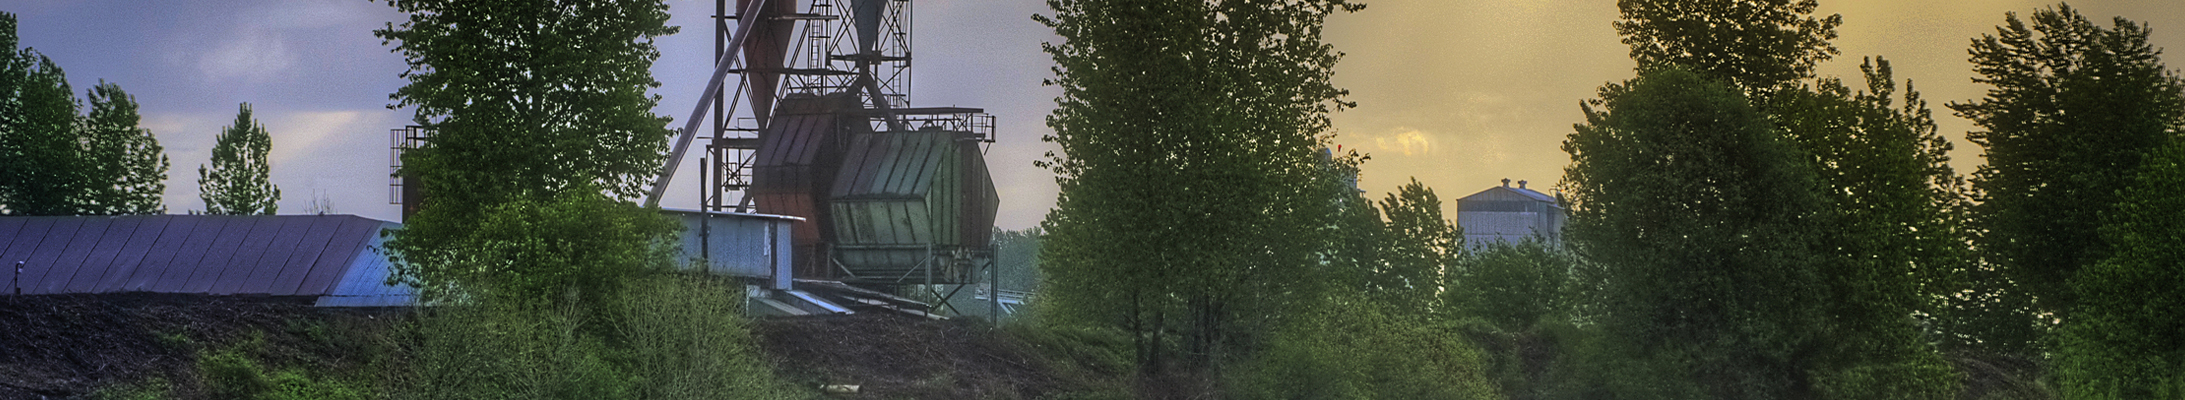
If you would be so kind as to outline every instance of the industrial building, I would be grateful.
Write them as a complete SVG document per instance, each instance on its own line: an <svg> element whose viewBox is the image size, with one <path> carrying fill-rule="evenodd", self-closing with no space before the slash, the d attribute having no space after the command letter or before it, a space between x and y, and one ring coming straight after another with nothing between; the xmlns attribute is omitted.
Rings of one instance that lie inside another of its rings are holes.
<svg viewBox="0 0 2185 400"><path fill-rule="evenodd" d="M415 303L416 288L386 284L391 271L387 256L381 252L382 229L398 227L395 223L348 215L235 216L231 215L144 215L140 216L68 216L0 218L0 260L16 266L9 293L38 294L143 292L257 296L300 296L316 298L318 306L341 307L403 306Z"/></svg>
<svg viewBox="0 0 2185 400"><path fill-rule="evenodd" d="M1513 188L1510 179L1503 179L1502 184L1458 199L1457 223L1463 230L1467 247L1474 249L1493 243L1517 243L1532 237L1552 245L1560 245L1567 213L1559 197L1528 189L1526 181L1517 181Z"/></svg>

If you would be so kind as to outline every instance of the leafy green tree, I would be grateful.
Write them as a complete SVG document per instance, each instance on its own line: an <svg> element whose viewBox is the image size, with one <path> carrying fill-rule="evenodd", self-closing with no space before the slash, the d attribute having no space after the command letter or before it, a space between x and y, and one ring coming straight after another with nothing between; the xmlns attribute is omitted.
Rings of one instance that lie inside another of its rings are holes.
<svg viewBox="0 0 2185 400"><path fill-rule="evenodd" d="M1959 212L1964 184L1948 165L1949 141L1938 134L1926 102L1907 84L1902 108L1895 107L1896 85L1887 59L1862 64L1867 86L1857 93L1835 78L1821 79L1814 87L1780 91L1776 98L1777 124L1810 155L1831 223L1819 239L1828 256L1820 271L1828 283L1829 301L1820 305L1829 317L1828 349L1817 356L1818 385L1837 398L1944 398L1956 395L1956 376L1929 343L1921 325L1908 321L1910 315L1938 315L1940 298L1957 292L1956 276L1967 264L1966 238Z"/></svg>
<svg viewBox="0 0 2185 400"><path fill-rule="evenodd" d="M160 214L165 212L162 197L170 164L156 138L149 130L140 128L136 100L117 85L103 81L89 93L91 107L82 126L84 137L85 182L91 199L85 205L87 214Z"/></svg>
<svg viewBox="0 0 2185 400"><path fill-rule="evenodd" d="M1018 231L996 230L993 241L995 250L994 261L1001 274L998 286L1004 290L1037 291L1039 286L1040 270L1037 263L1041 239L1045 234L1036 227Z"/></svg>
<svg viewBox="0 0 2185 400"><path fill-rule="evenodd" d="M1047 278L1041 297L1062 318L1122 329L1132 337L1141 373L1158 374L1168 361L1179 358L1198 368L1250 346L1253 334L1266 331L1308 282L1337 200L1326 196L1323 163L1315 155L1327 136L1329 112L1343 93L1329 82L1338 56L1320 37L1326 15L1363 8L1342 0L1294 0L1149 2L1109 0L1050 0L1053 14L1033 17L1064 39L1042 47L1055 61L1053 84L1063 90L1048 124L1056 132L1045 138L1063 150L1040 164L1056 172L1060 189L1056 208L1042 224L1041 266Z"/></svg>
<svg viewBox="0 0 2185 400"><path fill-rule="evenodd" d="M1385 226L1386 243L1379 253L1381 271L1375 271L1376 285L1386 294L1376 301L1392 306L1392 310L1436 311L1437 293L1444 285L1446 273L1458 263L1464 248L1462 229L1442 216L1442 203L1432 190L1414 179L1380 201L1379 208L1387 219Z"/></svg>
<svg viewBox="0 0 2185 400"><path fill-rule="evenodd" d="M248 103L243 103L234 122L220 133L212 150L211 166L201 165L199 184L207 215L271 215L276 214L281 193L279 188L270 182L270 135L261 123L252 117L252 109Z"/></svg>
<svg viewBox="0 0 2185 400"><path fill-rule="evenodd" d="M1813 67L1839 53L1830 41L1837 37L1836 27L1843 23L1840 14L1817 18L1811 15L1818 6L1817 0L1618 0L1621 19L1613 24L1631 50L1631 56L1642 68L1681 65L1714 79L1720 80L1752 93L1764 92L1777 86L1813 76Z"/></svg>
<svg viewBox="0 0 2185 400"><path fill-rule="evenodd" d="M1445 285L1444 300L1459 316L1482 318L1505 332L1526 332L1545 318L1567 316L1574 306L1576 289L1571 275L1578 266L1576 258L1562 249L1537 239L1529 239L1515 243L1495 241L1476 248L1460 268L1453 268Z"/></svg>
<svg viewBox="0 0 2185 400"><path fill-rule="evenodd" d="M431 298L447 299L457 295L505 297L517 305L527 301L610 301L624 278L642 273L668 269L674 249L658 245L673 241L679 225L645 208L608 198L594 191L571 190L546 201L520 200L496 204L462 236L443 239L445 248L461 249L460 257L442 261L441 268L418 268L407 278L420 285ZM582 296L590 299L563 299L567 296ZM404 260L417 259L405 253Z"/></svg>
<svg viewBox="0 0 2185 400"><path fill-rule="evenodd" d="M1606 86L1585 108L1587 119L1563 144L1573 159L1564 179L1572 212L1566 236L1607 272L1604 356L1633 364L1603 381L1606 390L1634 398L1792 398L1808 394L1801 355L1814 350L1824 316L1814 305L1826 300L1825 283L1816 271L1822 255L1814 246L1823 204L1805 156L1731 85L1683 68L1646 69L1634 80Z"/></svg>
<svg viewBox="0 0 2185 400"><path fill-rule="evenodd" d="M2120 199L2117 189L2129 186L2147 153L2176 135L2185 115L2185 83L2158 58L2159 51L2148 43L2149 27L2119 17L2109 28L2097 25L2067 5L2034 11L2030 25L2009 13L1996 33L1973 40L1971 52L1978 82L1993 86L1985 98L1948 106L1983 129L1969 134L1971 141L1982 147L1987 161L1971 178L1979 199L1972 211L1982 232L1977 246L2012 285L2003 285L2033 297L2035 309L2024 314L2047 313L2067 321L2076 301L2067 283L2074 274L2116 250L2099 235L2102 213L2109 212ZM2027 353L2040 334L2032 321L2020 320L1997 325L1972 327L1988 333L1982 340Z"/></svg>
<svg viewBox="0 0 2185 400"><path fill-rule="evenodd" d="M2148 155L2132 185L2121 191L2118 201L2106 214L2101 232L2114 250L2105 260L2086 267L2071 279L2070 285L2080 297L2074 317L2062 323L2056 373L2065 399L2141 399L2185 397L2185 355L2185 319L2178 318L2175 311L2185 309L2185 291L2178 288L2185 278L2185 191L2185 140L2171 139L2171 143Z"/></svg>
<svg viewBox="0 0 2185 400"><path fill-rule="evenodd" d="M404 278L433 290L462 286L557 302L612 297L613 285L588 286L585 280L554 277L630 274L620 266L648 265L651 261L622 258L650 244L653 223L636 221L647 217L611 203L640 196L661 163L670 131L664 127L669 119L650 112L660 99L645 92L658 85L649 72L659 53L652 39L675 32L660 1L543 1L501 3L443 0L393 2L409 19L374 32L406 59L408 84L390 95L394 107L416 107L415 122L432 132L420 148L405 153L404 173L419 178L425 203L388 245L401 255L396 267ZM585 216L621 222L601 226L598 237L636 241L612 243L613 252L598 253L545 246L553 241L581 239L544 232L537 237L521 231L491 232L501 215L530 215L540 209L570 207L586 210ZM517 260L551 260L535 268L579 268L570 271L516 270L484 275L473 274L479 266L535 267L511 265ZM547 274L547 281L531 282L529 273ZM584 291L570 298L568 288ZM592 271L590 265L614 270Z"/></svg>
<svg viewBox="0 0 2185 400"><path fill-rule="evenodd" d="M74 96L63 71L48 58L30 49L24 49L16 53L20 63L35 59L34 67L25 69L11 105L14 109L3 139L7 151L5 177L7 207L10 213L18 215L77 215L87 200L78 113L81 106Z"/></svg>
<svg viewBox="0 0 2185 400"><path fill-rule="evenodd" d="M15 172L29 166L22 165L23 159L19 132L23 131L23 105L19 102L21 89L27 82L32 65L24 52L18 50L19 38L16 33L17 18L13 13L0 12L0 214L22 214L13 197L22 177Z"/></svg>

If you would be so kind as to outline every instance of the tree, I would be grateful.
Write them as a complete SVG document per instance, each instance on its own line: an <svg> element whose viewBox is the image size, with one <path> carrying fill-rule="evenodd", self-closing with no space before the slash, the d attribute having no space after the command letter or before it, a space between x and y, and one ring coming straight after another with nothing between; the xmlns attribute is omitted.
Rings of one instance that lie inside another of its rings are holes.
<svg viewBox="0 0 2185 400"><path fill-rule="evenodd" d="M1929 344L1921 325L1907 322L1908 315L1940 315L1940 298L1958 293L1957 275L1967 266L1966 236L1960 214L1964 184L1948 165L1949 141L1938 134L1926 102L1906 82L1903 107L1895 107L1897 87L1888 60L1876 58L1862 65L1866 87L1857 93L1835 78L1820 79L1814 86L1778 91L1776 123L1811 157L1830 224L1819 239L1827 258L1820 271L1828 283L1830 300L1820 305L1829 318L1828 351L1820 352L1821 387L1839 398L1944 398L1957 394L1954 373Z"/></svg>
<svg viewBox="0 0 2185 400"><path fill-rule="evenodd" d="M1813 350L1824 317L1816 305L1826 300L1824 281L1815 270L1822 254L1812 245L1824 218L1811 169L1796 145L1785 137L1731 85L1677 66L1644 71L1633 80L1607 86L1584 107L1588 119L1563 144L1572 159L1564 180L1572 213L1566 235L1588 260L1602 264L1607 274L1604 357L1633 364L1605 380L1605 390L1635 397L1792 398L1808 392L1801 356Z"/></svg>
<svg viewBox="0 0 2185 400"><path fill-rule="evenodd" d="M1843 23L1840 14L1817 19L1811 15L1818 5L1815 0L1618 0L1621 19L1613 25L1631 48L1631 56L1643 68L1654 68L1672 64L1684 66L1711 78L1723 81L1750 93L1761 93L1783 84L1813 76L1813 67L1839 53L1829 41L1838 37L1835 28Z"/></svg>
<svg viewBox="0 0 2185 400"><path fill-rule="evenodd" d="M1060 189L1056 208L1042 224L1041 265L1047 281L1041 296L1062 318L1121 329L1131 334L1141 373L1157 376L1168 361L1179 358L1200 369L1250 346L1254 333L1265 331L1304 290L1324 242L1321 238L1340 199L1327 196L1324 163L1316 155L1330 126L1326 115L1344 93L1329 82L1338 55L1320 39L1322 22L1331 13L1362 8L1342 0L1298 0L1146 2L1106 0L1050 0L1054 14L1033 17L1065 39L1042 47L1055 61L1056 78L1046 82L1064 91L1047 123L1056 133L1042 139L1059 145L1063 151L1038 164L1055 171Z"/></svg>
<svg viewBox="0 0 2185 400"><path fill-rule="evenodd" d="M0 74L0 213L21 215L148 214L165 212L159 198L163 192L167 161L153 135L137 126L136 102L117 86L103 81L89 93L92 105L88 115L76 115L83 105L75 98L63 71L50 59L30 48L19 49L15 15L0 11Z"/></svg>
<svg viewBox="0 0 2185 400"><path fill-rule="evenodd" d="M2115 249L2105 260L2086 267L2069 281L2079 298L2073 318L2062 323L2056 373L2065 399L2178 398L2185 395L2185 367L2176 360L2185 360L2185 321L2175 317L2176 310L2185 309L2185 293L2177 286L2185 277L2185 209L2185 140L2171 139L2171 143L2148 155L2132 185L2121 191L2118 202L2105 215L2101 234Z"/></svg>
<svg viewBox="0 0 2185 400"><path fill-rule="evenodd" d="M275 215L281 194L279 187L270 182L270 136L265 127L252 117L252 109L248 103L242 103L235 121L220 133L212 150L211 166L201 165L199 184L207 215Z"/></svg>
<svg viewBox="0 0 2185 400"><path fill-rule="evenodd" d="M103 81L88 93L91 107L83 122L84 142L85 179L90 198L85 205L87 214L158 214L166 212L162 200L169 162L156 138L149 130L140 127L136 100L117 85Z"/></svg>
<svg viewBox="0 0 2185 400"><path fill-rule="evenodd" d="M22 146L18 143L24 130L23 107L19 100L22 87L27 83L32 66L25 52L18 49L19 39L16 33L17 18L13 13L0 12L0 214L22 214L21 208L13 198L22 177L16 173L29 166L23 164Z"/></svg>
<svg viewBox="0 0 2185 400"><path fill-rule="evenodd" d="M1576 289L1571 275L1578 266L1576 258L1559 247L1538 239L1528 239L1515 243L1494 241L1478 247L1459 268L1452 268L1442 296L1457 315L1481 318L1507 332L1526 332L1546 318L1566 316L1573 310Z"/></svg>
<svg viewBox="0 0 2185 400"><path fill-rule="evenodd" d="M26 65L28 60L36 60L35 67L25 69L11 105L15 108L4 141L8 155L5 181L8 212L18 215L77 215L87 199L80 145L78 110L81 106L74 96L63 71L48 58L30 49L23 49L16 54Z"/></svg>
<svg viewBox="0 0 2185 400"><path fill-rule="evenodd" d="M1978 82L1993 86L1984 99L1948 104L1958 115L1972 120L1982 129L1967 136L1982 148L1987 161L1971 178L1978 200L1972 211L1983 234L1976 240L1985 257L2019 290L2033 297L2035 309L2025 314L2048 313L2067 321L2076 303L2067 282L2079 271L2116 250L2099 235L2101 216L2119 202L2118 188L2128 187L2148 152L2176 135L2185 115L2185 84L2158 59L2159 51L2148 43L2149 28L2119 17L2110 28L2096 25L2067 5L2035 11L2030 27L2011 12L1995 33L1973 40L1971 52ZM2007 325L1979 328L2009 335L1986 338L2007 348L2029 349L2037 339L2031 322L2020 320Z"/></svg>
<svg viewBox="0 0 2185 400"><path fill-rule="evenodd" d="M1384 294L1377 302L1389 305L1391 310L1446 311L1436 309L1437 292L1446 285L1445 275L1455 268L1464 250L1463 230L1442 216L1442 203L1432 190L1414 179L1380 201L1379 206L1387 221L1383 230L1386 236L1384 248L1379 253L1381 271L1372 271L1377 291Z"/></svg>
<svg viewBox="0 0 2185 400"><path fill-rule="evenodd" d="M650 112L660 99L645 92L658 85L649 72L659 53L652 38L676 32L667 23L666 7L658 1L542 1L499 3L442 0L392 2L408 21L373 32L405 57L409 69L401 75L410 82L390 95L391 107L416 107L414 121L432 133L419 148L406 152L403 172L419 180L425 203L388 244L399 254L396 267L403 279L428 289L427 297L460 296L455 287L560 304L612 299L616 284L568 279L526 284L529 274L580 274L614 280L652 262L620 259L631 252L566 252L537 245L567 238L547 231L529 237L517 231L495 233L488 224L505 214L524 215L548 204L585 212L575 217L617 221L647 218L624 200L640 195L662 161L670 131L664 127L669 119ZM653 247L651 224L633 220L600 226L592 235L618 240L615 249ZM497 268L512 261L550 259L525 273L475 275L480 268Z"/></svg>

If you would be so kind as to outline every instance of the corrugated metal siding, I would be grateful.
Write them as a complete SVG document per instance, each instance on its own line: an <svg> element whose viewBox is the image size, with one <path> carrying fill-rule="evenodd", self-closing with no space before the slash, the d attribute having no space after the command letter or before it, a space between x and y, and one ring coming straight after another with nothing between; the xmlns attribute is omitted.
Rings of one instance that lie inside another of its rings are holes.
<svg viewBox="0 0 2185 400"><path fill-rule="evenodd" d="M1515 243L1533 237L1544 239L1550 243L1559 243L1566 213L1554 197L1530 189L1502 186L1491 188L1459 199L1457 221L1464 231L1467 245L1474 248L1497 242Z"/></svg>
<svg viewBox="0 0 2185 400"><path fill-rule="evenodd" d="M997 204L995 191L975 141L962 140L966 133L930 129L915 131L857 135L853 138L830 198L837 238L837 261L859 277L895 279L929 261L935 251L957 246L984 246L989 237Z"/></svg>
<svg viewBox="0 0 2185 400"><path fill-rule="evenodd" d="M261 295L326 295L344 277L354 277L382 287L386 279L385 256L364 249L378 245L380 229L397 226L391 223L347 215L277 216L156 215L152 216L0 217L0 263L25 262L21 282L25 294L142 292ZM377 272L357 271L358 264L381 264ZM415 291L403 287L387 289L411 294ZM359 273L378 273L372 277L360 277Z"/></svg>
<svg viewBox="0 0 2185 400"><path fill-rule="evenodd" d="M766 215L716 212L703 214L693 210L664 210L667 214L685 226L680 238L683 260L693 265L703 265L707 273L749 277L774 277L776 268L787 268L792 260L788 253L793 242L793 224L800 221L792 217Z"/></svg>
<svg viewBox="0 0 2185 400"><path fill-rule="evenodd" d="M870 130L861 117L851 117L844 113L860 108L858 100L853 94L834 94L819 96L798 94L785 97L777 106L774 118L760 135L760 146L754 156L751 195L762 213L800 217L806 220L797 223L794 232L801 276L828 277L832 273L817 256L819 243L832 232L831 213L824 201L841 165L848 136Z"/></svg>
<svg viewBox="0 0 2185 400"><path fill-rule="evenodd" d="M386 285L388 277L393 275L393 269L383 249L384 238L376 233L381 229L396 228L400 226L390 222L371 221L380 222L369 229L372 233L366 240L360 240L361 246L347 258L332 260L349 266L315 304L320 307L383 307L416 305L417 290L407 285Z"/></svg>

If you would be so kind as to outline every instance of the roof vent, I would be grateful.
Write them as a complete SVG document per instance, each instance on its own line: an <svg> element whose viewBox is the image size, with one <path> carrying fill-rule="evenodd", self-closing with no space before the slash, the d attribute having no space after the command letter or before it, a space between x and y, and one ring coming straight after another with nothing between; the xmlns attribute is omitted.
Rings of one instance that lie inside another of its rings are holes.
<svg viewBox="0 0 2185 400"><path fill-rule="evenodd" d="M1501 182L1503 187L1507 187L1511 184L1511 180L1507 178L1505 178L1501 180Z"/></svg>
<svg viewBox="0 0 2185 400"><path fill-rule="evenodd" d="M1517 181L1519 189L1527 188L1526 187L1527 182L1523 180L1521 180Z"/></svg>

